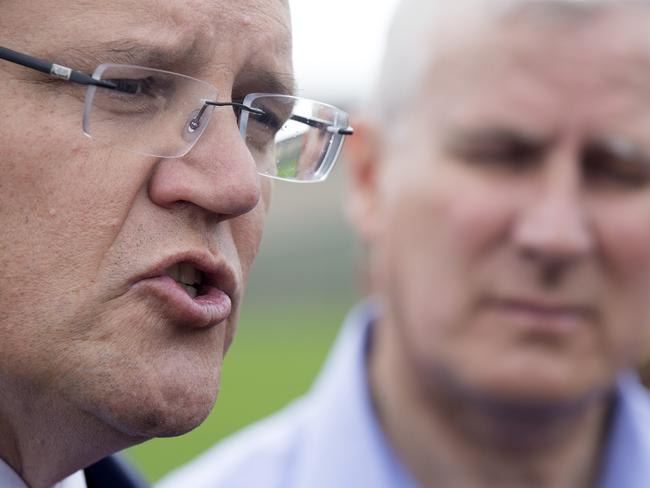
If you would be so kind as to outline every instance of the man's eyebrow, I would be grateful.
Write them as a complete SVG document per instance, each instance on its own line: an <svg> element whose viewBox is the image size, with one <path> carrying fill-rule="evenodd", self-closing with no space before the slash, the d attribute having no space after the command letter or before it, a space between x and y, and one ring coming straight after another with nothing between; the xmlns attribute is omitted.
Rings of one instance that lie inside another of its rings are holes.
<svg viewBox="0 0 650 488"><path fill-rule="evenodd" d="M295 79L292 73L284 73L267 70L253 69L245 69L235 82L234 87L242 86L247 88L247 93L257 91L288 95L293 95L295 92Z"/></svg>
<svg viewBox="0 0 650 488"><path fill-rule="evenodd" d="M152 43L133 40L120 40L118 41L84 45L83 48L71 48L60 50L56 55L64 62L69 63L71 68L86 71L91 71L99 65L107 63L116 64L128 64L163 69L178 66L190 66L199 64L204 60L200 50L196 48L193 42L168 43L164 44Z"/></svg>

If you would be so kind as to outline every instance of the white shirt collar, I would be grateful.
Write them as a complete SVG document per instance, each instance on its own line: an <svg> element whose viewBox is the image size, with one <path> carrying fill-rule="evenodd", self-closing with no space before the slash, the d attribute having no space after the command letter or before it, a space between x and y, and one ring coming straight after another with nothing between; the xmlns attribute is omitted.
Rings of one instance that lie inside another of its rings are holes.
<svg viewBox="0 0 650 488"><path fill-rule="evenodd" d="M87 488L85 477L83 470L81 470L74 473L67 478L56 484L53 488Z"/></svg>
<svg viewBox="0 0 650 488"><path fill-rule="evenodd" d="M25 483L12 468L1 459L0 460L0 487L5 488L28 488ZM87 488L85 477L83 471L77 471L77 472L53 486L52 488Z"/></svg>
<svg viewBox="0 0 650 488"><path fill-rule="evenodd" d="M18 476L12 468L1 459L0 460L0 486L4 488L27 488L27 486L23 480Z"/></svg>

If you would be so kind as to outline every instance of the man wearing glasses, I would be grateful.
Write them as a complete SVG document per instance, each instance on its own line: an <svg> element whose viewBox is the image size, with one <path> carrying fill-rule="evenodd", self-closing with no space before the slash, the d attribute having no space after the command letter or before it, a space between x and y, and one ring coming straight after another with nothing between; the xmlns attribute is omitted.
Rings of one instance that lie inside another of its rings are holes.
<svg viewBox="0 0 650 488"><path fill-rule="evenodd" d="M650 314L650 1L533 0L403 0L392 30L381 78L366 120L355 124L357 133L351 143L349 216L366 249L371 299L352 314L314 389L285 411L224 443L189 468L170 477L163 487L268 486L287 488L420 487L445 488L650 488L650 399L635 375Z"/></svg>
<svg viewBox="0 0 650 488"><path fill-rule="evenodd" d="M67 477L65 486L84 486L86 480L79 470L116 451L156 436L174 436L193 429L208 415L218 392L221 360L233 338L247 275L259 244L270 193L270 177L290 181L321 181L327 176L350 129L344 112L328 105L292 97L290 19L286 0L158 0L97 2L32 0L3 2L0 20L0 169L0 258L3 282L0 297L0 487L49 487ZM120 486L100 472L104 486ZM303 154L304 141L312 141L309 155Z"/></svg>

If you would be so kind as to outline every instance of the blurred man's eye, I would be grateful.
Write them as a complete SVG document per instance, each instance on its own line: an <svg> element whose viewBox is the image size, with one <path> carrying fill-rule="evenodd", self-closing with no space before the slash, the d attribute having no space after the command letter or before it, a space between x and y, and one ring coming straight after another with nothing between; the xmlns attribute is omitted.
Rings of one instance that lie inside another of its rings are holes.
<svg viewBox="0 0 650 488"><path fill-rule="evenodd" d="M467 163L493 166L511 169L523 170L539 161L543 150L542 146L529 138L521 135L504 131L489 131L480 133L465 134L453 139L448 149L453 156Z"/></svg>
<svg viewBox="0 0 650 488"><path fill-rule="evenodd" d="M620 186L636 188L650 184L650 158L642 152L631 146L627 146L612 144L593 144L586 147L583 154L583 171L587 180L599 184Z"/></svg>

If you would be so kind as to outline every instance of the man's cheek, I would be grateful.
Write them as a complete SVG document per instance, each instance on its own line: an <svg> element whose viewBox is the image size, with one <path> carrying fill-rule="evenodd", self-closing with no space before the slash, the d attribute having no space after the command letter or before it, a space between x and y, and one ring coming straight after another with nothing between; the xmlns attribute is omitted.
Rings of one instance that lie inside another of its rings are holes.
<svg viewBox="0 0 650 488"><path fill-rule="evenodd" d="M266 212L261 204L257 204L259 205L249 213L235 219L231 222L231 226L236 250L244 277L247 276L253 261L257 254L260 246L264 229L264 221Z"/></svg>

